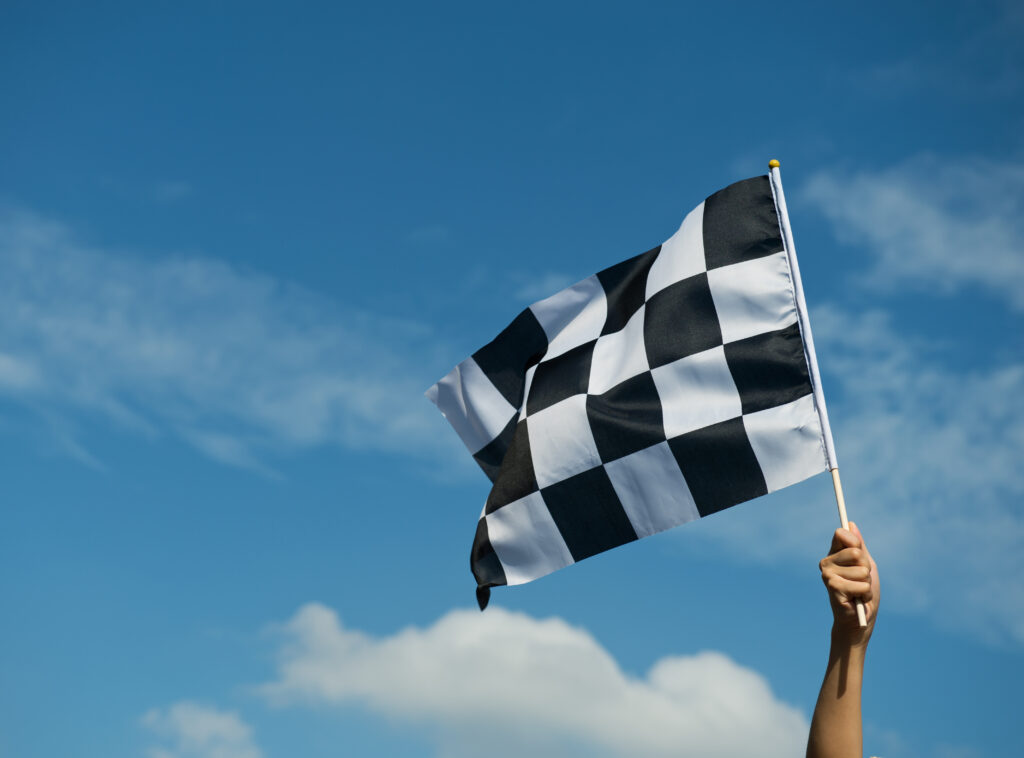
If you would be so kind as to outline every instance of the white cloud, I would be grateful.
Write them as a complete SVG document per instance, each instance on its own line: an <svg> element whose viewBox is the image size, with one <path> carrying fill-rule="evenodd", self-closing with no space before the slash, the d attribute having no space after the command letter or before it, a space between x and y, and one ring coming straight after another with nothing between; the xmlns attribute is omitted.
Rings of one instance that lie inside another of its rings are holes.
<svg viewBox="0 0 1024 758"><path fill-rule="evenodd" d="M234 712L223 711L189 701L181 701L163 709L151 709L141 719L143 725L160 737L165 744L148 750L149 758L260 758L263 754L253 740L251 728Z"/></svg>
<svg viewBox="0 0 1024 758"><path fill-rule="evenodd" d="M1011 363L987 368L955 369L944 366L930 347L901 337L890 316L880 311L855 316L833 307L813 312L817 351L828 372L826 390L850 517L861 524L879 563L884 588L883 613L912 611L928 613L941 626L958 628L992 641L1024 643L1024 585L1006 578L1024 575L1024 520L1019 509L1024 487L1024 363ZM701 533L729 544L735 553L770 562L786 557L808 564L817 550L828 548L821 524L837 521L828 481L821 478L821 502L804 502L809 488L772 495L771 507L745 509L743 518L710 520Z"/></svg>
<svg viewBox="0 0 1024 758"><path fill-rule="evenodd" d="M439 754L449 756L564 756L570 754L640 756L792 756L803 751L808 723L800 711L776 699L763 677L715 651L658 660L643 679L625 675L611 655L586 632L557 618L539 620L493 606L485 612L453 610L428 628L409 628L388 637L375 637L344 627L332 610L316 603L304 606L279 630L283 638L277 679L259 689L274 704L298 703L364 707L390 718L421 726L436 740Z"/></svg>
<svg viewBox="0 0 1024 758"><path fill-rule="evenodd" d="M801 200L818 208L832 222L840 238L868 250L876 259L866 279L874 286L887 289L908 285L933 292L950 293L968 286L982 287L1008 301L1015 309L1024 310L1024 164L983 160L944 160L922 156L890 169L849 173L830 171L814 175L799 194Z"/></svg>
<svg viewBox="0 0 1024 758"><path fill-rule="evenodd" d="M270 277L208 259L175 257L151 260L86 248L59 224L32 214L7 210L0 219L0 394L55 416L84 411L101 415L124 429L152 438L171 431L219 461L269 472L259 460L269 450L327 444L440 457L458 442L443 430L443 421L422 398L423 389L447 368L430 355L422 326L344 309L314 293Z"/></svg>

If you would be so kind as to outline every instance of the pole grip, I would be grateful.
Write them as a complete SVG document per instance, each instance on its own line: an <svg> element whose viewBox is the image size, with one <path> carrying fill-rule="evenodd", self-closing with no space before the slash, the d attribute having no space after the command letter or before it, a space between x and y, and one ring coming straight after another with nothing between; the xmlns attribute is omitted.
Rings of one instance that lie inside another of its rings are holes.
<svg viewBox="0 0 1024 758"><path fill-rule="evenodd" d="M832 476L841 525L844 529L848 529L849 525L840 477L838 468L833 468L830 472ZM860 627L864 629L867 625L866 612L863 601L857 600L855 604L857 614Z"/></svg>

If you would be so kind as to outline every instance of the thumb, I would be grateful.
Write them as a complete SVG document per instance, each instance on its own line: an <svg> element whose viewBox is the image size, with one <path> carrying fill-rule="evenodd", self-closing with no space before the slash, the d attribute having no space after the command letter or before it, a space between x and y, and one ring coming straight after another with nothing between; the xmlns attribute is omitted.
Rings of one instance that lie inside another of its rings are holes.
<svg viewBox="0 0 1024 758"><path fill-rule="evenodd" d="M850 521L849 523L850 531L856 536L859 541L859 547L867 554L869 561L873 563L874 560L858 527L854 522Z"/></svg>
<svg viewBox="0 0 1024 758"><path fill-rule="evenodd" d="M860 530L856 523L852 521L848 522L849 527L849 531L853 533L861 544L863 547L864 540Z"/></svg>

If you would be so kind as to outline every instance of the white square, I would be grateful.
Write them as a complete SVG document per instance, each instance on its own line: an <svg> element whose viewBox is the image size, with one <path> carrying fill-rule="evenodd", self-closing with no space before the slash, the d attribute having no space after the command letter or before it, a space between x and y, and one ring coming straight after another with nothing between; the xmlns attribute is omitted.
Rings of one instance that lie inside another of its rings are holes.
<svg viewBox="0 0 1024 758"><path fill-rule="evenodd" d="M587 418L586 407L586 395L575 395L531 415L526 421L535 476L539 487L543 488L564 480L574 475L598 466L601 462Z"/></svg>
<svg viewBox="0 0 1024 758"><path fill-rule="evenodd" d="M593 340L599 337L607 318L607 301L602 285L595 275L530 306L532 311L545 331L549 344L544 357L546 360L557 356L573 348Z"/></svg>
<svg viewBox="0 0 1024 758"><path fill-rule="evenodd" d="M645 299L649 300L657 292L681 280L706 271L706 262L703 244L703 222L704 202L687 215L679 229L671 238L664 243L648 274Z"/></svg>
<svg viewBox="0 0 1024 758"><path fill-rule="evenodd" d="M434 403L456 431L471 453L477 453L499 435L518 410L513 408L489 379L473 358L467 358L427 391L426 395Z"/></svg>
<svg viewBox="0 0 1024 758"><path fill-rule="evenodd" d="M605 469L638 537L646 537L700 517L699 513L683 476L667 443L663 442L605 465Z"/></svg>
<svg viewBox="0 0 1024 758"><path fill-rule="evenodd" d="M649 369L644 340L644 317L645 307L641 307L620 331L600 337L595 345L592 356L590 378L588 389L589 394L602 394L618 384Z"/></svg>
<svg viewBox="0 0 1024 758"><path fill-rule="evenodd" d="M716 423L741 416L742 410L741 398L737 390L725 357L724 347L718 346L652 370L652 376L662 402L663 418L666 436L670 438Z"/></svg>
<svg viewBox="0 0 1024 758"><path fill-rule="evenodd" d="M764 475L769 492L778 490L806 479L828 468L820 422L815 406L813 396L809 394L793 402L744 416L743 421L746 432Z"/></svg>
<svg viewBox="0 0 1024 758"><path fill-rule="evenodd" d="M525 583L550 573L573 563L573 559L540 493L536 492L506 505L486 516L488 538L503 567L507 584L514 585Z"/></svg>
<svg viewBox="0 0 1024 758"><path fill-rule="evenodd" d="M775 254L715 269L708 272L708 280L723 335L724 342L728 343L756 335L779 330L796 322L798 318L788 259L785 250Z"/></svg>
<svg viewBox="0 0 1024 758"><path fill-rule="evenodd" d="M524 376L524 387L523 402L520 410L519 411L519 420L525 419L527 416L527 402L532 384L533 379L537 369L537 363L527 369Z"/></svg>

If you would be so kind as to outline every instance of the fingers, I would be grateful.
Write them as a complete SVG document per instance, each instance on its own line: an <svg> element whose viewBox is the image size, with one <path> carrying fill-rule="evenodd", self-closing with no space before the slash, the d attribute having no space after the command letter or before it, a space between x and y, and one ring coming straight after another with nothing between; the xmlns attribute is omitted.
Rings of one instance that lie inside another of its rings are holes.
<svg viewBox="0 0 1024 758"><path fill-rule="evenodd" d="M872 571L871 567L866 561L850 559L836 562L835 558L844 556L842 552L836 556L830 556L822 560L819 567L824 581L828 582L829 577L837 576L847 580L871 583Z"/></svg>
<svg viewBox="0 0 1024 758"><path fill-rule="evenodd" d="M872 587L870 581L858 581L845 578L838 574L832 574L827 577L823 576L826 585L830 592L848 599L860 600L866 603L871 601L873 597Z"/></svg>
<svg viewBox="0 0 1024 758"><path fill-rule="evenodd" d="M870 601L872 594L872 583L873 561L864 544L863 538L855 524L851 522L849 529L838 528L834 533L831 553L820 562L822 578L830 592L843 598Z"/></svg>
<svg viewBox="0 0 1024 758"><path fill-rule="evenodd" d="M827 589L837 628L861 634L856 612L862 602L867 617L869 629L873 625L880 597L880 589L876 565L866 545L858 526L853 522L849 522L848 527L835 530L829 554L820 563L822 580Z"/></svg>
<svg viewBox="0 0 1024 758"><path fill-rule="evenodd" d="M837 592L849 597L864 599L870 599L872 592L872 573L870 567L865 560L837 563L834 559L838 556L830 556L820 562L822 580L830 591Z"/></svg>
<svg viewBox="0 0 1024 758"><path fill-rule="evenodd" d="M870 566L870 562L869 557L866 551L859 547L850 547L831 554L827 558L828 561L837 565L857 565Z"/></svg>
<svg viewBox="0 0 1024 758"><path fill-rule="evenodd" d="M856 523L849 521L850 530L860 541L860 546L867 555L867 559L873 570L876 570L876 564L867 547L859 528Z"/></svg>
<svg viewBox="0 0 1024 758"><path fill-rule="evenodd" d="M830 562L821 567L823 574L836 575L850 580L870 582L871 568L865 563L837 564Z"/></svg>

